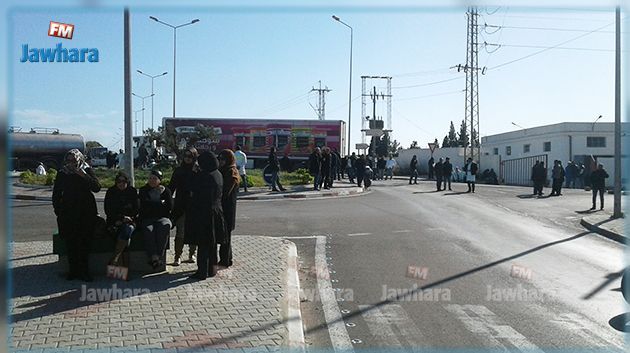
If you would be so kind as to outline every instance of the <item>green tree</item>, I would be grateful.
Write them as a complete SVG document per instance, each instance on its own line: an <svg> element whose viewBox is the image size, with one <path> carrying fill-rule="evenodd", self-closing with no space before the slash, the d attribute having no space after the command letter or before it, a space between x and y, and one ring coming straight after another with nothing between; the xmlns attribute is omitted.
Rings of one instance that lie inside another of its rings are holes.
<svg viewBox="0 0 630 353"><path fill-rule="evenodd" d="M144 131L145 142L146 141L150 143L148 144L152 144L153 141L156 141L156 145L159 146L163 146L164 144L164 134L159 130L162 128L158 128L158 131L156 131L152 128L148 128L148 129Z"/></svg>
<svg viewBox="0 0 630 353"><path fill-rule="evenodd" d="M469 135L467 130L467 126L465 120L462 120L462 122L460 126L460 130L458 138L458 147L466 147L470 144Z"/></svg>
<svg viewBox="0 0 630 353"><path fill-rule="evenodd" d="M85 145L87 150L89 150L93 148L99 147L103 147L102 144L97 141L87 141Z"/></svg>
<svg viewBox="0 0 630 353"><path fill-rule="evenodd" d="M458 147L458 140L456 131L452 120L450 123L450 127L448 135L448 145L447 145L443 143L443 147Z"/></svg>
<svg viewBox="0 0 630 353"><path fill-rule="evenodd" d="M418 142L416 141L412 141L412 142L409 148L411 149L415 149L419 148L418 146Z"/></svg>
<svg viewBox="0 0 630 353"><path fill-rule="evenodd" d="M450 147L451 144L448 136L445 136L443 140L442 145L444 147Z"/></svg>

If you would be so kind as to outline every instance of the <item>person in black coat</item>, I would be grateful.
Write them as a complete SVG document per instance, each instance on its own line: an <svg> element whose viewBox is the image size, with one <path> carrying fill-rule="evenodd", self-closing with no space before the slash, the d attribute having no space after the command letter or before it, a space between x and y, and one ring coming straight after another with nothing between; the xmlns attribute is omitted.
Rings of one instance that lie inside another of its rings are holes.
<svg viewBox="0 0 630 353"><path fill-rule="evenodd" d="M532 173L532 179L534 183L534 193L539 196L543 196L543 189L547 176L547 171L544 165L544 162L540 161L534 167Z"/></svg>
<svg viewBox="0 0 630 353"><path fill-rule="evenodd" d="M410 163L410 175L409 184L412 184L412 180L415 178L414 184L417 184L418 173L417 168L418 161L416 155L413 155L412 159Z"/></svg>
<svg viewBox="0 0 630 353"><path fill-rule="evenodd" d="M446 157L445 161L443 164L443 174L444 188L445 190L448 183L448 191L452 190L451 187L453 168L452 164L450 162L450 158Z"/></svg>
<svg viewBox="0 0 630 353"><path fill-rule="evenodd" d="M358 187L362 187L363 180L365 176L365 171L367 164L366 157L365 155L361 155L355 162L355 167L354 169Z"/></svg>
<svg viewBox="0 0 630 353"><path fill-rule="evenodd" d="M432 155L431 157L428 161L428 179L433 179L434 175L434 159Z"/></svg>
<svg viewBox="0 0 630 353"><path fill-rule="evenodd" d="M309 157L309 172L314 178L314 190L319 190L320 181L321 175L321 149L317 146L313 151Z"/></svg>
<svg viewBox="0 0 630 353"><path fill-rule="evenodd" d="M476 177L478 170L478 165L471 159L473 158L468 158L467 162L463 169L465 173L466 177L466 181L468 186L468 191L466 192L470 192L474 193L475 191Z"/></svg>
<svg viewBox="0 0 630 353"><path fill-rule="evenodd" d="M190 195L190 191L194 169L196 165L196 160L199 153L193 146L184 152L181 164L174 170L168 187L175 197L173 211L171 215L171 221L176 227L176 233L174 242L175 248L175 254L172 266L179 266L181 263L181 258L185 242L185 212ZM188 244L189 250L187 263L195 263L196 245Z"/></svg>
<svg viewBox="0 0 630 353"><path fill-rule="evenodd" d="M602 164L598 164L598 169L592 172L590 176L590 179L592 187L592 207L590 210L596 210L596 203L597 195L599 192L600 200L600 210L603 210L604 206L604 195L606 191L605 184L605 179L609 177Z"/></svg>
<svg viewBox="0 0 630 353"><path fill-rule="evenodd" d="M323 186L324 189L330 189L331 177L332 159L329 147L325 147L322 149L321 166L321 173L322 177L320 179L320 188Z"/></svg>
<svg viewBox="0 0 630 353"><path fill-rule="evenodd" d="M191 192L191 197L187 206L185 239L187 243L197 245L198 249L197 270L190 278L200 280L216 276L218 260L217 255L217 241L223 239L226 230L222 206L223 177L218 169L218 161L214 153L205 150L198 158L199 170L194 174Z"/></svg>
<svg viewBox="0 0 630 353"><path fill-rule="evenodd" d="M336 175L337 181L341 181L343 177L343 172L346 166L346 162L344 157L343 159L340 154L336 148L332 148L332 153L335 157L337 161L336 171Z"/></svg>
<svg viewBox="0 0 630 353"><path fill-rule="evenodd" d="M161 184L161 180L163 176L162 172L158 170L152 170L149 176L147 184L139 189L139 199L140 203L139 216L139 223L144 235L144 243L151 266L156 270L165 266L163 260L169 239L170 231L172 224L170 219L172 208L172 196L170 190Z"/></svg>
<svg viewBox="0 0 630 353"><path fill-rule="evenodd" d="M89 258L90 242L94 229L96 218L98 213L95 199L93 193L100 191L101 186L92 169L86 164L85 157L78 149L72 149L64 156L64 166L57 174L53 188L52 200L54 212L57 217L58 230L59 234L66 242L69 270L66 280L80 279L88 282L92 280L89 271Z"/></svg>
<svg viewBox="0 0 630 353"><path fill-rule="evenodd" d="M434 171L436 179L437 187L437 191L441 191L442 189L443 168L443 159L439 158L438 162L436 163L434 167Z"/></svg>
<svg viewBox="0 0 630 353"><path fill-rule="evenodd" d="M231 232L235 229L236 219L237 194L239 189L240 177L236 165L236 161L233 151L226 149L219 153L219 171L221 172L223 179L222 206L225 223L225 233L223 239L218 239L219 253L219 265L226 267L232 266Z"/></svg>
<svg viewBox="0 0 630 353"><path fill-rule="evenodd" d="M271 172L272 176L272 181L271 183L272 191L285 191L286 189L281 185L279 177L280 167L279 161L276 152L276 148L272 146L270 149L270 152L268 158L269 171Z"/></svg>
<svg viewBox="0 0 630 353"><path fill-rule="evenodd" d="M115 185L109 188L106 193L104 201L104 207L107 218L107 223L108 227L116 236L116 242L114 255L109 264L117 265L121 254L130 243L131 236L136 228L136 219L138 215L139 207L139 202L137 189L129 185L129 181L127 175L123 172L119 172L115 178Z"/></svg>
<svg viewBox="0 0 630 353"><path fill-rule="evenodd" d="M330 150L331 168L329 179L329 186L331 189L334 183L334 182L338 177L338 173L340 162L340 158L338 154L336 154L334 150Z"/></svg>

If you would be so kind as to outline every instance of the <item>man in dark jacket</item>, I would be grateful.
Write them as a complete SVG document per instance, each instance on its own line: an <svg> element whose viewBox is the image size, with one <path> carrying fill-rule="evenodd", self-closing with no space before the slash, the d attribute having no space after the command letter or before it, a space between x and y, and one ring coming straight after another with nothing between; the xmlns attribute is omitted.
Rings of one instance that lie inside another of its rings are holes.
<svg viewBox="0 0 630 353"><path fill-rule="evenodd" d="M551 196L561 196L561 189L564 182L565 175L565 171L560 160L556 160L554 166L552 170L552 191Z"/></svg>
<svg viewBox="0 0 630 353"><path fill-rule="evenodd" d="M347 170L348 176L350 183L354 183L356 174L356 165L357 157L355 152L352 152L351 156L348 157L349 161L349 166L347 163Z"/></svg>
<svg viewBox="0 0 630 353"><path fill-rule="evenodd" d="M329 189L330 187L331 172L332 164L330 149L327 147L323 147L322 151L321 160L321 175L319 187L321 188L323 186L324 189Z"/></svg>
<svg viewBox="0 0 630 353"><path fill-rule="evenodd" d="M173 266L179 266L181 262L181 258L184 246L185 212L189 200L192 183L193 171L198 155L197 151L193 146L184 152L181 165L175 169L171 178L169 186L171 193L175 195L172 216L172 224L176 225L175 248L175 252ZM189 250L188 263L193 263L197 260L195 256L196 250L196 245L189 244Z"/></svg>
<svg viewBox="0 0 630 353"><path fill-rule="evenodd" d="M364 176L365 178L365 168L367 164L365 155L362 155L356 160L355 165L355 173L358 187L362 187Z"/></svg>
<svg viewBox="0 0 630 353"><path fill-rule="evenodd" d="M605 185L605 179L609 177L602 164L598 164L598 169L592 172L590 177L592 188L592 207L590 210L596 210L596 203L597 195L599 192L600 200L600 210L603 210L604 206L604 193L606 192Z"/></svg>
<svg viewBox="0 0 630 353"><path fill-rule="evenodd" d="M432 155L431 157L428 161L428 179L433 179L434 175L434 159Z"/></svg>
<svg viewBox="0 0 630 353"><path fill-rule="evenodd" d="M452 164L450 162L450 158L446 157L445 161L443 164L443 172L444 188L445 190L448 182L448 191L452 190L451 187L452 176L453 168Z"/></svg>
<svg viewBox="0 0 630 353"><path fill-rule="evenodd" d="M413 155L412 159L410 163L410 175L409 184L412 184L412 180L414 180L414 184L417 184L418 173L417 168L418 161L416 155ZM415 181L414 179L415 177Z"/></svg>
<svg viewBox="0 0 630 353"><path fill-rule="evenodd" d="M476 175L478 171L478 165L474 162L472 158L468 158L467 162L463 169L465 173L466 177L466 181L468 185L468 191L466 192L470 192L475 193Z"/></svg>
<svg viewBox="0 0 630 353"><path fill-rule="evenodd" d="M332 187L334 182L338 177L338 171L340 163L340 159L338 155L335 152L333 148L330 152L331 166L331 168L329 180L329 187Z"/></svg>
<svg viewBox="0 0 630 353"><path fill-rule="evenodd" d="M532 174L532 179L534 183L534 193L539 196L543 196L543 189L547 176L547 171L544 165L544 162L540 161L534 166Z"/></svg>
<svg viewBox="0 0 630 353"><path fill-rule="evenodd" d="M272 181L271 183L272 191L283 191L287 190L281 185L279 178L280 166L279 161L276 154L276 148L271 146L270 151L268 158L269 169L272 175Z"/></svg>
<svg viewBox="0 0 630 353"><path fill-rule="evenodd" d="M341 180L343 176L343 172L346 166L345 162L346 162L344 158L342 158L340 154L336 148L332 148L332 152L335 156L337 160L336 173L336 175L337 181L341 181Z"/></svg>
<svg viewBox="0 0 630 353"><path fill-rule="evenodd" d="M384 178L384 174L387 162L383 156L379 156L377 160L377 180L383 180Z"/></svg>
<svg viewBox="0 0 630 353"><path fill-rule="evenodd" d="M533 195L537 195L538 193L538 191L535 180L535 174L538 166L540 162L539 160L536 160L534 165L531 170L531 175L530 179L532 182L534 186L533 191Z"/></svg>
<svg viewBox="0 0 630 353"><path fill-rule="evenodd" d="M313 151L309 157L309 173L313 176L314 180L314 190L319 190L320 181L321 175L321 149L318 147L313 150Z"/></svg>
<svg viewBox="0 0 630 353"><path fill-rule="evenodd" d="M439 158L438 162L434 165L434 171L436 179L437 187L437 191L441 191L442 190L442 186L443 168L443 159Z"/></svg>

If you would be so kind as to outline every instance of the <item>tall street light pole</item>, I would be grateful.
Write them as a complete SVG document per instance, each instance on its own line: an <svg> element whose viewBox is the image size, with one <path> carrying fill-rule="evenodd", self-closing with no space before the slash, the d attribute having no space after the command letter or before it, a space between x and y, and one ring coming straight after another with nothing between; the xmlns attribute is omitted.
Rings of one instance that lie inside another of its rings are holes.
<svg viewBox="0 0 630 353"><path fill-rule="evenodd" d="M167 74L167 72L157 75L150 75L145 73L140 70L135 70L140 74L146 76L150 78L151 78L151 113L152 111L151 118L151 128L154 129L154 79L163 76Z"/></svg>
<svg viewBox="0 0 630 353"><path fill-rule="evenodd" d="M178 28L190 25L199 22L199 19L195 19L190 22L182 24L175 26L162 21L157 18L153 16L149 16L150 19L169 27L173 29L173 108L172 117L175 118L176 116L175 109L175 105L176 99L175 101L176 94L175 90L176 86L176 38L176 32Z"/></svg>
<svg viewBox="0 0 630 353"><path fill-rule="evenodd" d="M333 15L332 18L336 21L344 25L350 29L350 58L349 60L350 64L349 75L349 84L348 107L348 139L347 143L348 149L346 153L349 156L351 149L351 112L352 90L352 60L353 38L353 28L349 25L341 20L338 16Z"/></svg>
<svg viewBox="0 0 630 353"><path fill-rule="evenodd" d="M142 130L141 134L144 134L144 109L145 111L144 101L146 98L153 97L153 94L145 96L141 96L134 93L131 94L141 99L142 103Z"/></svg>
<svg viewBox="0 0 630 353"><path fill-rule="evenodd" d="M621 161L621 81L621 36L620 29L621 23L620 7L617 5L615 14L616 22L615 69L615 124L614 133L615 137L614 150L614 199L613 218L619 218L623 216L621 208L621 170L622 166Z"/></svg>

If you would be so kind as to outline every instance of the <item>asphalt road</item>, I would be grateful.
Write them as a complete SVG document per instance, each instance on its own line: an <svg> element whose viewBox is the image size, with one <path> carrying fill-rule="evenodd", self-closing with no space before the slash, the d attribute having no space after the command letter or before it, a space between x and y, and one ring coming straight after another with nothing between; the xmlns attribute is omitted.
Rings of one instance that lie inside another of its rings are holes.
<svg viewBox="0 0 630 353"><path fill-rule="evenodd" d="M590 207L590 193L566 189L562 197L530 198L530 188L479 185L475 194L466 194L464 184L453 184L454 192L434 192L432 182L409 185L403 180L374 182L371 193L355 197L315 200L245 201L239 203L236 234L286 237L297 244L301 267L302 309L307 344L312 347L347 349L384 347L488 348L537 352L564 349L592 348L610 351L623 348L625 320L619 316L627 311L619 290L620 272L624 266L622 245L587 232L578 225L582 213ZM55 223L50 204L42 202L13 201L13 237L15 241L48 240ZM609 209L613 197L607 197Z"/></svg>

